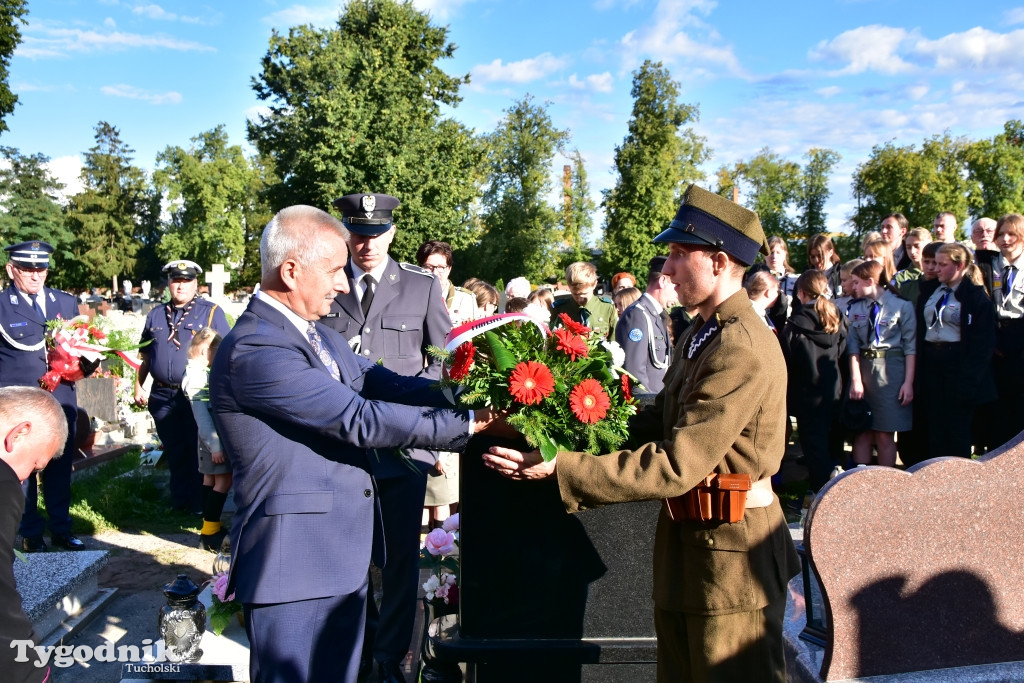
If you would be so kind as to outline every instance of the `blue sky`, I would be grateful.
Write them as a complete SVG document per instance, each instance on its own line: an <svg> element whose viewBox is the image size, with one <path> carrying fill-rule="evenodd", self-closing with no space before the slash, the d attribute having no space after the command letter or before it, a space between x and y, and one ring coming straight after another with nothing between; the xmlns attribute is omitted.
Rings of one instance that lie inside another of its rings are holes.
<svg viewBox="0 0 1024 683"><path fill-rule="evenodd" d="M1024 5L994 0L983 2L852 0L769 2L692 0L416 0L458 47L454 58L441 64L448 73L472 75L462 103L449 114L480 132L489 132L513 102L528 93L547 103L554 125L570 131L587 164L594 196L613 184L613 148L623 141L631 108L631 72L645 59L661 60L680 84L682 102L699 104L701 117L695 128L715 152L705 171L751 157L764 147L797 161L813 146L831 147L843 156L833 178L828 223L838 230L854 206L849 192L851 171L880 143L914 144L945 131L975 139L996 134L1007 119L1024 117ZM138 165L152 170L157 153L169 145L187 145L191 137L224 123L232 143L245 144L245 120L262 106L250 87L272 30L307 23L326 27L334 22L343 3L308 0L302 4L265 0L30 0L24 39L12 60L10 83L21 100L0 143L51 157L55 174L73 184L82 155L92 144L95 123L104 119L119 128Z"/></svg>

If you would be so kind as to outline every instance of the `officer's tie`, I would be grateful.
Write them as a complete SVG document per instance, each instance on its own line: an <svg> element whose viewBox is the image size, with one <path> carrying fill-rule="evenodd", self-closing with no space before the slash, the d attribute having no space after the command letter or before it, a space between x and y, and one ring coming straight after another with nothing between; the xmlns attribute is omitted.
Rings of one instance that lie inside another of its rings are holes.
<svg viewBox="0 0 1024 683"><path fill-rule="evenodd" d="M361 302L361 309L365 320L368 314L369 309L373 299L374 293L374 287L376 282L372 275L366 274L362 279L364 286Z"/></svg>
<svg viewBox="0 0 1024 683"><path fill-rule="evenodd" d="M29 297L33 300L32 301L34 310L39 314L41 318L46 319L40 300L43 295L41 294Z"/></svg>
<svg viewBox="0 0 1024 683"><path fill-rule="evenodd" d="M313 321L309 321L307 332L309 340L314 351L330 372L331 376L337 381L340 381L340 371L337 363L325 347Z"/></svg>
<svg viewBox="0 0 1024 683"><path fill-rule="evenodd" d="M1002 293L1004 298L1007 298L1012 288L1015 277L1016 266L1008 265L1004 269L1002 288Z"/></svg>
<svg viewBox="0 0 1024 683"><path fill-rule="evenodd" d="M671 339L672 341L672 324L670 316L668 312L663 307L660 313L661 320L667 335L667 339L669 340L669 346L672 346Z"/></svg>

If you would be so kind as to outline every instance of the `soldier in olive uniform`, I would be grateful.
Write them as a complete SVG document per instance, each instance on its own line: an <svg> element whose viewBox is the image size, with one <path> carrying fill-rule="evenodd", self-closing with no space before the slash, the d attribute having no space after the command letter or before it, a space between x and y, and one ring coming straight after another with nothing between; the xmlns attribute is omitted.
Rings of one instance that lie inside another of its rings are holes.
<svg viewBox="0 0 1024 683"><path fill-rule="evenodd" d="M753 482L742 519L736 522L670 518L667 504L659 517L655 539L654 576L655 622L658 640L658 680L663 683L686 681L786 681L782 626L788 580L799 572L799 564L778 499L771 493L770 478L780 466L785 446L786 400L786 369L779 345L752 307L742 287L743 272L767 246L757 215L719 196L691 185L673 222L654 241L671 245L663 272L671 278L682 307L697 307L698 316L675 349L664 387L652 407L639 414L630 425L636 448L606 455L563 452L546 464L537 452L524 453L495 446L484 458L488 466L513 479L538 479L556 475L562 502L570 512L612 503L677 497L691 490L710 473L748 474Z"/></svg>
<svg viewBox="0 0 1024 683"><path fill-rule="evenodd" d="M358 355L400 374L440 379L440 361L429 357L426 349L431 345L443 348L451 324L439 280L430 271L415 265L397 262L387 254L395 233L392 213L399 205L399 199L383 194L351 194L335 200L334 205L343 215L351 257L346 269L351 285L349 292L338 294L322 322L342 334ZM378 624L374 623L373 607L369 608L365 652L371 651L379 666L379 681L404 681L401 666L411 641L417 601L420 522L426 487L426 471L437 464L438 452L410 448L407 452L418 467L417 472L395 457L370 457L371 473L376 481L384 529L387 563L382 569L383 594Z"/></svg>
<svg viewBox="0 0 1024 683"><path fill-rule="evenodd" d="M553 323L558 326L558 314L565 313L573 320L591 328L601 337L610 339L613 334L617 320L617 312L611 299L606 296L596 296L595 291L597 284L597 271L593 264L585 262L575 262L566 268L566 279L572 296L557 298L553 306Z"/></svg>

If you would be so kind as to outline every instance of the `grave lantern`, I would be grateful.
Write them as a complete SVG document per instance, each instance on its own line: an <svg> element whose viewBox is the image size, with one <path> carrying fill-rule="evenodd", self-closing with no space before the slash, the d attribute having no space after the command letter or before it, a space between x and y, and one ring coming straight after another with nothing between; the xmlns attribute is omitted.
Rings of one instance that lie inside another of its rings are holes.
<svg viewBox="0 0 1024 683"><path fill-rule="evenodd" d="M161 607L158 622L159 632L164 641L169 658L175 661L188 662L198 661L203 653L199 645L206 628L206 610L203 604L197 600L201 588L191 581L186 574L178 574L176 580L164 586L163 592L167 598L167 604Z"/></svg>

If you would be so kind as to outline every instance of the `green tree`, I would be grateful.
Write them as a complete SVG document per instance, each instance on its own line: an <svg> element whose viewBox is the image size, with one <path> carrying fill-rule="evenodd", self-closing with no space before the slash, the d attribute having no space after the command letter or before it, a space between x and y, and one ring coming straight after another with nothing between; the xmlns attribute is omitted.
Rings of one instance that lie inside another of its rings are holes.
<svg viewBox="0 0 1024 683"><path fill-rule="evenodd" d="M249 124L248 136L261 155L274 160L274 172L281 182L267 192L273 210L299 202L327 208L337 196L358 192L384 192L398 197L403 203L395 215L399 229L391 251L400 258L411 259L418 245L426 239L443 239L460 249L478 238L470 207L478 195L483 152L477 139L463 125L440 116L441 105L457 106L459 88L469 77L451 77L438 66L439 60L452 58L456 47L448 41L447 28L431 25L429 16L409 3L392 0L366 0L348 3L334 28L293 27L286 36L274 31L259 75L252 80L254 90L270 111Z"/></svg>
<svg viewBox="0 0 1024 683"><path fill-rule="evenodd" d="M840 159L840 155L832 150L823 148L811 148L804 157L807 161L803 169L798 197L799 215L799 225L805 239L816 233L827 233L825 205L830 195L828 183L831 172Z"/></svg>
<svg viewBox="0 0 1024 683"><path fill-rule="evenodd" d="M676 213L682 192L687 184L705 178L698 167L711 157L705 139L695 134L686 124L699 120L699 106L678 103L678 85L661 63L647 60L633 74L632 95L634 102L627 134L622 144L615 148L614 161L618 177L614 187L604 193L605 220L603 271L607 273L624 270L643 278L650 258L664 252L664 248L652 243L652 238L665 229Z"/></svg>
<svg viewBox="0 0 1024 683"><path fill-rule="evenodd" d="M483 199L483 232L480 249L479 276L491 282L523 275L535 283L556 270L556 250L562 239L558 212L545 200L552 192L551 164L556 153L567 141L569 134L554 127L545 105L536 105L528 95L505 111L506 115L494 132L487 137L487 164L489 171Z"/></svg>
<svg viewBox="0 0 1024 683"><path fill-rule="evenodd" d="M244 248L244 210L254 174L239 145L229 145L226 130L222 125L193 137L188 150L171 145L157 155L157 168L154 173L154 185L166 197L169 204L170 224L163 234L158 251L162 259L185 258L195 260L205 268L215 263L228 263L232 269L241 264Z"/></svg>
<svg viewBox="0 0 1024 683"><path fill-rule="evenodd" d="M967 160L970 143L963 138L953 138L947 133L924 141L919 151L914 145L898 146L890 142L874 147L868 159L858 166L854 174L853 190L859 204L851 218L858 234L875 229L886 215L896 212L904 213L912 226L924 226L930 228L936 214L942 211L950 211L962 221L969 213L968 196L977 194L976 181L968 177Z"/></svg>
<svg viewBox="0 0 1024 683"><path fill-rule="evenodd" d="M90 287L111 282L113 277L135 277L136 254L141 246L136 240L138 220L145 207L147 192L147 180L144 172L132 164L133 150L121 141L119 130L102 120L96 125L95 144L86 154L81 176L84 190L71 198L67 216L69 227L76 237L72 246L73 261L69 263L69 283L81 287Z"/></svg>
<svg viewBox="0 0 1024 683"><path fill-rule="evenodd" d="M974 183L969 201L977 216L985 216L996 218L1011 212L1021 212L1024 207L1024 123L1018 119L1005 122L1003 132L988 140L982 140L970 145L965 155L970 178Z"/></svg>
<svg viewBox="0 0 1024 683"><path fill-rule="evenodd" d="M5 245L38 238L55 246L55 271L61 271L64 260L69 256L73 235L68 231L58 197L64 186L51 175L47 167L49 158L42 154L22 155L16 148L0 147L0 154L8 162L0 171L0 239Z"/></svg>
<svg viewBox="0 0 1024 683"><path fill-rule="evenodd" d="M253 286L261 280L261 262L259 248L263 230L274 214L266 198L269 189L280 182L274 173L272 161L258 156L250 159L252 171L252 179L247 189L243 213L243 238L244 250L241 264L237 269L237 275L232 281L238 286Z"/></svg>
<svg viewBox="0 0 1024 683"><path fill-rule="evenodd" d="M18 97L9 89L9 72L10 60L17 46L22 40L19 24L26 24L25 16L28 12L26 0L0 0L0 132L8 130L6 119L13 111L15 106L18 102Z"/></svg>
<svg viewBox="0 0 1024 683"><path fill-rule="evenodd" d="M741 198L746 207L758 213L762 225L767 236L780 236L788 242L799 238L798 223L788 214L800 196L802 179L800 166L796 163L783 158L766 147L748 161L741 161L736 164L734 175L739 181Z"/></svg>
<svg viewBox="0 0 1024 683"><path fill-rule="evenodd" d="M579 150L575 148L569 156L571 163L569 170L568 187L563 189L562 224L563 243L556 269L560 272L572 262L591 260L592 255L585 245L585 236L593 229L593 213L597 205L590 196L590 190L584 160Z"/></svg>

